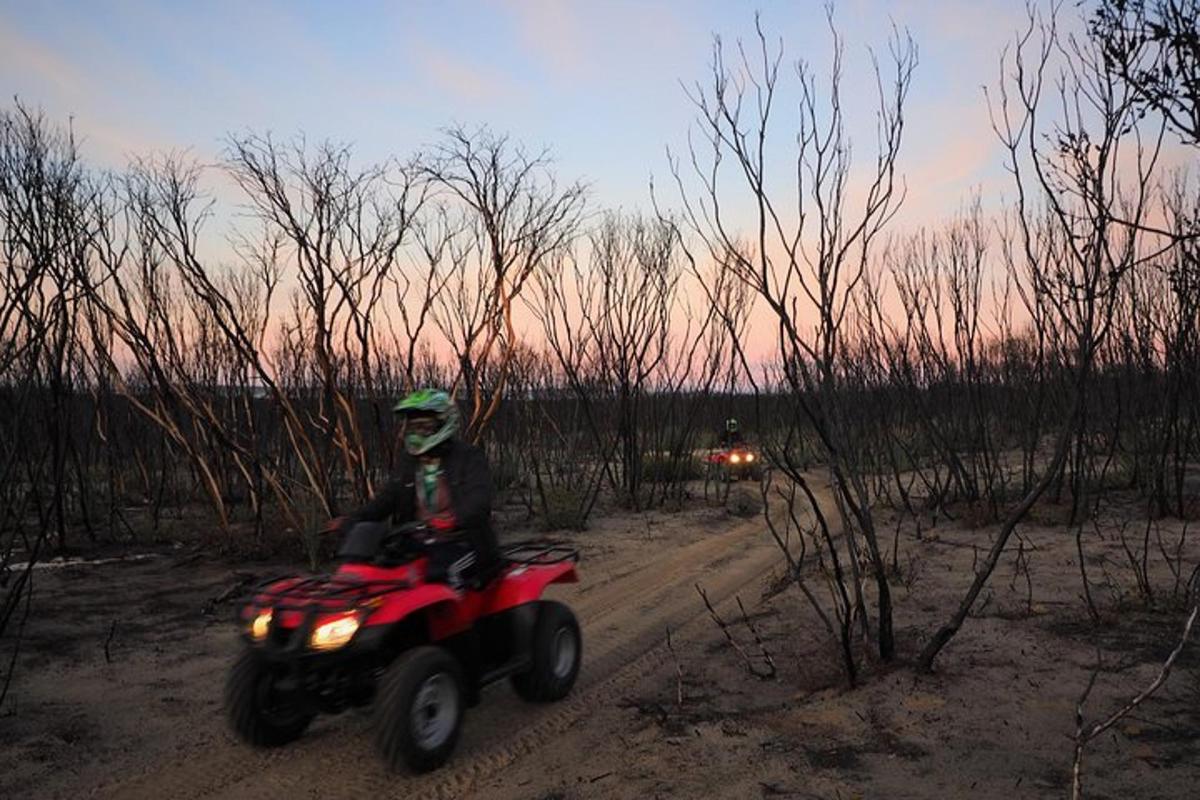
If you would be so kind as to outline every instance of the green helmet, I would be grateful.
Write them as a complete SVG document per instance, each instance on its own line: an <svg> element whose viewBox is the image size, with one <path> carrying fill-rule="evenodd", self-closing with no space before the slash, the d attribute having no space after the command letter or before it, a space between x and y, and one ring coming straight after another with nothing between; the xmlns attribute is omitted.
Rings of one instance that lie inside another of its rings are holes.
<svg viewBox="0 0 1200 800"><path fill-rule="evenodd" d="M447 392L436 389L423 388L415 391L397 403L393 410L397 413L406 417L412 415L432 416L442 424L433 433L426 435L410 432L405 433L405 448L411 455L423 455L439 445L453 438L458 431L459 421L458 409Z"/></svg>
<svg viewBox="0 0 1200 800"><path fill-rule="evenodd" d="M725 426L727 431L732 433L738 431L739 424L737 420L733 418L726 419Z"/></svg>

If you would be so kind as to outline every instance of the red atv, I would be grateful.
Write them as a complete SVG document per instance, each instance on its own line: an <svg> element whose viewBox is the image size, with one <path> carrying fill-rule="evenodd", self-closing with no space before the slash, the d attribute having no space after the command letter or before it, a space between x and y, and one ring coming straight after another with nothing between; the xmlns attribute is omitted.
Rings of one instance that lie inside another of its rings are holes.
<svg viewBox="0 0 1200 800"><path fill-rule="evenodd" d="M262 583L252 592L240 614L245 645L228 675L225 697L227 716L240 738L257 746L279 746L299 738L316 715L374 703L375 745L388 766L424 772L445 764L457 743L465 707L477 704L483 686L507 677L520 697L533 702L556 701L569 694L580 668L582 644L578 623L567 605L539 598L549 584L577 582L577 550L559 545L524 543L507 547L492 574L460 590L426 579L429 561L412 525L394 531L382 523L359 523L349 532L339 552L340 564L332 575L282 577Z"/></svg>
<svg viewBox="0 0 1200 800"><path fill-rule="evenodd" d="M740 444L730 447L710 452L707 458L711 478L717 480L739 480L745 477L757 480L761 474L758 458L754 451L744 445Z"/></svg>

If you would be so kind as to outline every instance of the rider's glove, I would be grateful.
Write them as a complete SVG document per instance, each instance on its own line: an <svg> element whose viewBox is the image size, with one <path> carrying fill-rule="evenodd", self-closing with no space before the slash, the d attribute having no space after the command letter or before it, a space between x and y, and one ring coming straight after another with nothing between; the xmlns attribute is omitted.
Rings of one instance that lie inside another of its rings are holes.
<svg viewBox="0 0 1200 800"><path fill-rule="evenodd" d="M343 530L349 521L347 517L343 516L339 516L331 519L323 526L320 532L323 534L340 534Z"/></svg>

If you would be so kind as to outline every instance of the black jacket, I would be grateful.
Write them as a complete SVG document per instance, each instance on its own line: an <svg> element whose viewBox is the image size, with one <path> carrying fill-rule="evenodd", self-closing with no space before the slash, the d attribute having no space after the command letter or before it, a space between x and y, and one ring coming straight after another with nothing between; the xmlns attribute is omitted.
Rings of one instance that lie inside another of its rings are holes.
<svg viewBox="0 0 1200 800"><path fill-rule="evenodd" d="M456 440L443 445L444 451L439 453L450 492L452 509L460 528L470 541L482 561L489 561L499 554L496 537L491 525L492 482L486 457L481 448ZM398 469L398 477L379 490L366 505L349 515L349 521L381 521L391 517L400 523L415 520L417 512L417 504L415 480L418 466L417 459L406 453L402 456Z"/></svg>
<svg viewBox="0 0 1200 800"><path fill-rule="evenodd" d="M726 447L734 447L746 444L744 438L740 431L726 431L721 432L718 438L719 446Z"/></svg>

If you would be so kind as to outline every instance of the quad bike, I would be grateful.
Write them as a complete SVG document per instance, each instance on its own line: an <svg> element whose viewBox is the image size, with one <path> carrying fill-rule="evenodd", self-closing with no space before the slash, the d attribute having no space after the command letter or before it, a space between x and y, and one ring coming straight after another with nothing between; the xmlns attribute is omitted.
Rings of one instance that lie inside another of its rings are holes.
<svg viewBox="0 0 1200 800"><path fill-rule="evenodd" d="M758 457L753 450L743 445L737 445L715 451L710 453L707 458L710 474L714 480L725 481L740 480L744 478L758 479L761 473Z"/></svg>
<svg viewBox="0 0 1200 800"><path fill-rule="evenodd" d="M228 719L239 737L255 746L279 746L299 738L318 713L337 713L349 707L373 705L374 741L379 754L390 767L425 772L445 764L457 743L465 708L479 702L481 687L507 677L518 695L530 702L557 701L570 693L581 665L582 641L578 623L567 605L540 598L548 584L577 582L577 551L567 546L523 543L506 547L495 570L460 589L427 579L431 563L414 525L392 530L382 523L360 523L350 530L339 552L340 564L332 575L284 577L267 581L252 590L240 614L244 645L229 674L224 697Z"/></svg>

